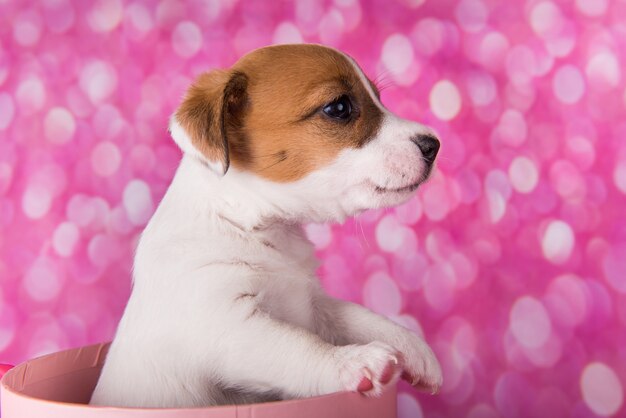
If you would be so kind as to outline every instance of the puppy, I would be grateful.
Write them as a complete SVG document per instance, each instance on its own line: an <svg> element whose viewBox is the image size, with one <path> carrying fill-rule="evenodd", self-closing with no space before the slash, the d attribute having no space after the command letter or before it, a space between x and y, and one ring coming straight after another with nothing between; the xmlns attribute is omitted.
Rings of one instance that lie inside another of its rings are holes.
<svg viewBox="0 0 626 418"><path fill-rule="evenodd" d="M172 136L184 154L173 181L141 237L135 256L133 290L90 403L98 405L142 407L189 407L248 403L322 395L340 391L356 391L375 397L402 376L418 387L435 393L443 382L440 367L429 346L414 333L360 306L328 297L321 288L315 274L318 263L300 224L304 222L338 222L367 209L393 206L405 202L428 176L440 145L428 127L393 116L381 103L378 90L349 56L332 49L316 45L283 45L258 49L243 57L231 69L201 74L191 87L169 123Z"/></svg>

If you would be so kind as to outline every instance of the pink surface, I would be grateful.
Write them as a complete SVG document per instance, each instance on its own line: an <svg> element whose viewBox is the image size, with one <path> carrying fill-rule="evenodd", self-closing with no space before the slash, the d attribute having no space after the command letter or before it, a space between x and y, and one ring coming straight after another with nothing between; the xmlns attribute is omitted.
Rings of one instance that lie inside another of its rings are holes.
<svg viewBox="0 0 626 418"><path fill-rule="evenodd" d="M151 409L96 407L86 405L95 386L108 349L108 343L89 346L48 355L17 366L2 381L2 396L1 413L4 418L130 418L138 417L147 418L308 418L342 418L349 417L372 418L396 418L395 389L391 389L381 397L373 399L364 397L356 393L341 393L307 399L249 405L185 409Z"/></svg>
<svg viewBox="0 0 626 418"><path fill-rule="evenodd" d="M0 0L0 362L15 363L50 351L111 339L129 292L129 273L135 240L166 189L180 155L166 133L166 121L192 77L202 70L229 65L249 49L276 42L321 42L348 51L385 88L381 97L389 108L403 116L425 121L438 129L443 142L437 173L409 204L394 210L370 212L341 226L311 226L307 229L325 263L321 270L325 285L333 295L359 302L425 334L443 363L445 383L440 397L423 396L403 387L398 401L400 417L584 416L623 414L626 379L626 75L626 2L622 0L529 1L453 0L218 1L26 1Z"/></svg>

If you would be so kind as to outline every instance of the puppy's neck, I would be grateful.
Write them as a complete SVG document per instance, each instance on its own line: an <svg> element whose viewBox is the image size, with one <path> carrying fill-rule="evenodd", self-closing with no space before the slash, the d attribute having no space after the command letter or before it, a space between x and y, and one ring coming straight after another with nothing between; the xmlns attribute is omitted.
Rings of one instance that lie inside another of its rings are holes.
<svg viewBox="0 0 626 418"><path fill-rule="evenodd" d="M171 187L168 195L180 205L185 205L180 211L180 215L192 219L216 217L236 229L246 233L262 232L273 229L291 228L299 224L280 209L280 202L271 201L277 197L266 194L252 183L247 174L238 171L232 167L226 175L222 177L218 176L205 164L192 156L184 155Z"/></svg>

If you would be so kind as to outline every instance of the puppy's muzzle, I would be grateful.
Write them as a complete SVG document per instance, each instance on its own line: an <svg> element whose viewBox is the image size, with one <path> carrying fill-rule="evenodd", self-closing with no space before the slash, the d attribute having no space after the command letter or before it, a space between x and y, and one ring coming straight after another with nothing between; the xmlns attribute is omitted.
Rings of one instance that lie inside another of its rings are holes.
<svg viewBox="0 0 626 418"><path fill-rule="evenodd" d="M430 165L433 163L438 153L440 147L440 143L438 139L431 135L425 134L427 135L418 135L411 138L411 141L417 145L421 152L423 156L425 161Z"/></svg>

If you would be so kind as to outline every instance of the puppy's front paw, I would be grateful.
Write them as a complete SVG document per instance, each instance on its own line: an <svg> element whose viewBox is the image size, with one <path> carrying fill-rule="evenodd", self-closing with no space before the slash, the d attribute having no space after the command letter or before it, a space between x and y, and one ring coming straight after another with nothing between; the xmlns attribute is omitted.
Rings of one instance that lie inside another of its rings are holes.
<svg viewBox="0 0 626 418"><path fill-rule="evenodd" d="M400 358L401 354L391 346L378 342L373 342L366 345L353 345L338 347L335 356L338 367L339 381L343 390L357 391L369 396L379 396L383 391L385 387L396 382L401 372Z"/></svg>
<svg viewBox="0 0 626 418"><path fill-rule="evenodd" d="M434 394L438 392L443 382L443 378L440 365L434 353L425 341L416 335L407 332L405 337L403 343L399 344L403 369L402 378L407 381L416 388Z"/></svg>

